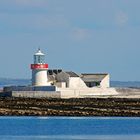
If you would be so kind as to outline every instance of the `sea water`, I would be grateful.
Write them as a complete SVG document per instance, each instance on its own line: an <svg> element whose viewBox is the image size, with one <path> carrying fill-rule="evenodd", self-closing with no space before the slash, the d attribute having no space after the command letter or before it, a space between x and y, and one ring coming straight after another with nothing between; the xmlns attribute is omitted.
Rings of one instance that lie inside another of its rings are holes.
<svg viewBox="0 0 140 140"><path fill-rule="evenodd" d="M140 118L120 117L0 117L0 140L140 140ZM119 87L140 87L140 82L127 82L111 82L112 86ZM14 85L16 84L12 81L10 82L4 80L0 82L0 87L2 87L6 85ZM15 82L20 85L30 82L17 80Z"/></svg>
<svg viewBox="0 0 140 140"><path fill-rule="evenodd" d="M120 117L0 117L0 140L140 140L140 118Z"/></svg>

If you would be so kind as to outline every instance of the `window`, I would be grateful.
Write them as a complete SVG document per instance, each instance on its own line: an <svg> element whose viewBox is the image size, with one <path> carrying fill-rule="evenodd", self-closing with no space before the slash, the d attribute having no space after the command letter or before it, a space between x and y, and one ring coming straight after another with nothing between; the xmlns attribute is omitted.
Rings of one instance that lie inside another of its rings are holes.
<svg viewBox="0 0 140 140"><path fill-rule="evenodd" d="M44 59L45 59L44 55L35 55L34 58L34 64L43 63L44 63Z"/></svg>

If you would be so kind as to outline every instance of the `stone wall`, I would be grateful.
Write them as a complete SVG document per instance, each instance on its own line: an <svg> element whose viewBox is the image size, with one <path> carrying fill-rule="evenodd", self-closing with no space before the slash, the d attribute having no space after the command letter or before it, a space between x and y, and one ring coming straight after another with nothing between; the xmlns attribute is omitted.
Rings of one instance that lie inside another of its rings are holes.
<svg viewBox="0 0 140 140"><path fill-rule="evenodd" d="M61 98L60 93L61 92L50 92L46 91L48 92L44 91L13 91L12 93L12 97L21 97L36 98Z"/></svg>

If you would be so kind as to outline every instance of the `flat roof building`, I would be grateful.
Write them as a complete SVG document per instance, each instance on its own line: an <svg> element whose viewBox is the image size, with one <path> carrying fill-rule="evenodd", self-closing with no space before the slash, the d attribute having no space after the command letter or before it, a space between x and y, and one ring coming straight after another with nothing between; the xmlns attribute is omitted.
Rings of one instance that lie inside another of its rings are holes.
<svg viewBox="0 0 140 140"><path fill-rule="evenodd" d="M106 87L110 87L110 78L109 74L105 73L91 73L93 74L89 73L82 73L80 77L81 77L84 82L85 82L87 86L91 88L92 87L98 86L106 88Z"/></svg>

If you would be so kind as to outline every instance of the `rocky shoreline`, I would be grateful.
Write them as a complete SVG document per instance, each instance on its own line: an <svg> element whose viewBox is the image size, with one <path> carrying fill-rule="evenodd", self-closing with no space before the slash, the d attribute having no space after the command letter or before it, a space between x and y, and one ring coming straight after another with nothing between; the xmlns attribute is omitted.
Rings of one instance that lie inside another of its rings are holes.
<svg viewBox="0 0 140 140"><path fill-rule="evenodd" d="M45 99L25 98L11 98L5 97L7 98L0 98L0 115L3 116L127 116L131 117L131 116L135 117L139 117L140 115L140 99L114 98L91 98L71 99L49 99L43 98Z"/></svg>

